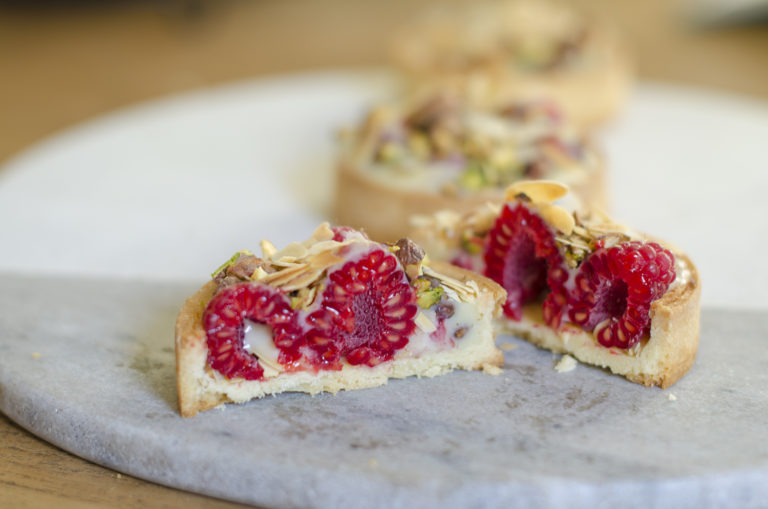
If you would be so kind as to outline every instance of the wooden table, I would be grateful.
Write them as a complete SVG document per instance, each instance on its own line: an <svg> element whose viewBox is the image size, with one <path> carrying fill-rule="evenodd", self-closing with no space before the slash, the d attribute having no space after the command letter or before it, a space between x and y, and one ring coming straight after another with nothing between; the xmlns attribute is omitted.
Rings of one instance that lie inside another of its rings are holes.
<svg viewBox="0 0 768 509"><path fill-rule="evenodd" d="M0 162L54 131L111 110L150 98L239 79L311 68L384 64L387 41L393 28L413 15L412 8L438 0L332 0L305 2L294 0L227 1L169 1L92 3L69 8L0 7ZM597 12L616 22L634 52L640 77L716 88L768 98L768 26L700 30L689 25L673 3L657 0L642 2L612 2L608 0L577 0L580 7ZM40 440L0 415L0 507L139 507L237 507L231 504L134 479L84 461Z"/></svg>

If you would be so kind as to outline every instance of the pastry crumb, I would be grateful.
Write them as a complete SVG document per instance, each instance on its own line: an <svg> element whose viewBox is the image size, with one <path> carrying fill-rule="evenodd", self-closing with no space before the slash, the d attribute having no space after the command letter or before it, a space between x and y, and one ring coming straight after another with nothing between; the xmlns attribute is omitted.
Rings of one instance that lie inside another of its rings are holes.
<svg viewBox="0 0 768 509"><path fill-rule="evenodd" d="M676 401L677 399L677 398L674 394L670 393L668 396L668 400L671 401Z"/></svg>
<svg viewBox="0 0 768 509"><path fill-rule="evenodd" d="M370 460L369 458L369 466L372 468L378 468L379 464L377 460L375 458L371 458Z"/></svg>
<svg viewBox="0 0 768 509"><path fill-rule="evenodd" d="M510 351L516 349L519 345L511 343L505 343L507 342L499 344L499 348L503 351Z"/></svg>
<svg viewBox="0 0 768 509"><path fill-rule="evenodd" d="M116 477L117 479L121 479L122 477L123 476L119 473L116 473Z"/></svg>
<svg viewBox="0 0 768 509"><path fill-rule="evenodd" d="M31 354L33 358L35 358L36 359L41 357L41 354L37 352L35 352Z"/></svg>
<svg viewBox="0 0 768 509"><path fill-rule="evenodd" d="M501 374L503 371L500 367L487 364L483 365L483 372L486 374L493 375L495 376Z"/></svg>
<svg viewBox="0 0 768 509"><path fill-rule="evenodd" d="M572 371L576 368L577 362L572 356L566 354L558 361L554 368L558 373L563 373Z"/></svg>

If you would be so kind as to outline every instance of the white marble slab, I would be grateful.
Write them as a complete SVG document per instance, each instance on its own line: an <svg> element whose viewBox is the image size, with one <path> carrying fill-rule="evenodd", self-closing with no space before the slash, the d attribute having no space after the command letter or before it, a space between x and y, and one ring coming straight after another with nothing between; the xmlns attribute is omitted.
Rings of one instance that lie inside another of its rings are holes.
<svg viewBox="0 0 768 509"><path fill-rule="evenodd" d="M269 507L351 508L470 507L764 507L768 497L768 374L766 370L768 318L765 313L704 310L700 355L691 373L670 390L647 389L583 365L564 375L553 370L557 357L512 338L500 338L520 345L507 353L503 375L460 372L433 379L394 381L382 388L313 397L294 393L204 413L193 419L182 419L177 411L171 329L177 309L194 287L107 280L33 279L0 275L0 409L19 424L52 443L92 461L132 475L179 488Z"/></svg>

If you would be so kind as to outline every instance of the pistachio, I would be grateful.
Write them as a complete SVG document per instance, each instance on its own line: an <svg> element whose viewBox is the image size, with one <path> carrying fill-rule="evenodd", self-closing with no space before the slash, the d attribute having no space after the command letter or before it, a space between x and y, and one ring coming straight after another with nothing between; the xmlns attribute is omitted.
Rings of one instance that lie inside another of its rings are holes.
<svg viewBox="0 0 768 509"><path fill-rule="evenodd" d="M241 256L247 256L252 257L257 260L261 260L256 257L249 251L245 250L241 250L236 253L214 271L211 275L212 278L216 278L219 274L228 275L224 273L226 273L227 269L235 264L239 260ZM255 265L253 269L255 271Z"/></svg>
<svg viewBox="0 0 768 509"><path fill-rule="evenodd" d="M461 242L461 246L464 251L470 254L480 254L483 249L483 237L476 235L472 230L468 229L462 233Z"/></svg>
<svg viewBox="0 0 768 509"><path fill-rule="evenodd" d="M417 292L417 305L423 309L428 309L438 303L442 297L444 291L442 287L438 287L436 288L430 288Z"/></svg>
<svg viewBox="0 0 768 509"><path fill-rule="evenodd" d="M421 271L421 264L425 255L424 250L414 242L407 238L401 238L394 246L396 249L395 254L404 269L410 281L418 277Z"/></svg>
<svg viewBox="0 0 768 509"><path fill-rule="evenodd" d="M461 187L470 191L476 191L484 188L488 186L489 182L487 178L482 165L473 160L459 177L458 182Z"/></svg>

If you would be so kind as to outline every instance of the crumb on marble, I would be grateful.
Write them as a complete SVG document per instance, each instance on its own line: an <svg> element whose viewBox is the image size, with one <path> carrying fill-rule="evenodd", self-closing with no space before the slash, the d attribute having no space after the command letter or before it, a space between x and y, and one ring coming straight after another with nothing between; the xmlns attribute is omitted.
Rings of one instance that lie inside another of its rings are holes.
<svg viewBox="0 0 768 509"><path fill-rule="evenodd" d="M493 375L495 376L501 374L503 371L500 367L488 364L484 364L486 365L483 365L483 372L486 374Z"/></svg>
<svg viewBox="0 0 768 509"><path fill-rule="evenodd" d="M510 351L515 349L520 345L505 342L500 344L499 347L502 351Z"/></svg>
<svg viewBox="0 0 768 509"><path fill-rule="evenodd" d="M34 352L31 354L34 359L37 359L41 357L41 354L37 352Z"/></svg>
<svg viewBox="0 0 768 509"><path fill-rule="evenodd" d="M369 466L372 468L378 468L379 464L377 460L374 458L370 458L369 461Z"/></svg>
<svg viewBox="0 0 768 509"><path fill-rule="evenodd" d="M670 393L669 392L668 399L670 401L676 401L677 399L677 398L674 394Z"/></svg>
<svg viewBox="0 0 768 509"><path fill-rule="evenodd" d="M577 362L571 355L565 354L561 358L553 368L559 373L563 373L572 371L576 368Z"/></svg>

